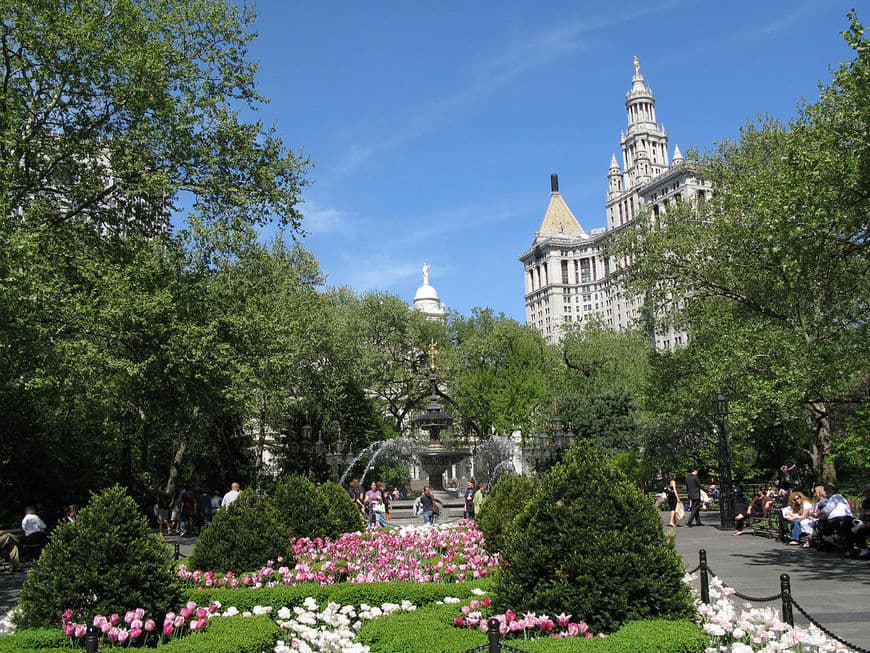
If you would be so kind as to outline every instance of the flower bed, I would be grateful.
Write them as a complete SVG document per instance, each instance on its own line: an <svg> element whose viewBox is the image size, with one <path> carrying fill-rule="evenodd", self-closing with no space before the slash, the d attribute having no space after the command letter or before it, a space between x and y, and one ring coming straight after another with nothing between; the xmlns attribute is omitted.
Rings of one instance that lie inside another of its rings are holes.
<svg viewBox="0 0 870 653"><path fill-rule="evenodd" d="M341 582L364 583L385 581L440 582L459 582L487 577L498 565L498 557L485 551L482 533L474 527L412 527L397 528L344 534L335 540L300 538L294 541L293 548L297 561L293 568L281 564L284 560L271 561L254 573L238 576L230 570L222 576L213 571L189 570L182 564L179 568L179 576L199 588L222 587L270 587L310 582L331 585Z"/></svg>

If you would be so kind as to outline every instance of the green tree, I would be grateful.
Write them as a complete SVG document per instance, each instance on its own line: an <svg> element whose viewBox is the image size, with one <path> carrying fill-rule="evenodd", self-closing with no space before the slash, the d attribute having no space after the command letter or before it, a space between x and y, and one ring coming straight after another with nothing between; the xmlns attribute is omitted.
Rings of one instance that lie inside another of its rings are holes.
<svg viewBox="0 0 870 653"><path fill-rule="evenodd" d="M491 432L510 434L515 430L532 431L535 408L550 404L553 395L552 380L557 365L555 352L534 329L500 315L493 315L489 309L475 309L469 318L455 317L453 326L455 337L444 357L447 367L448 391L458 409L467 430L478 437L488 437Z"/></svg>
<svg viewBox="0 0 870 653"><path fill-rule="evenodd" d="M297 208L306 160L288 151L272 129L240 119L240 107L254 108L265 100L255 89L256 64L246 57L254 15L251 10L223 0L164 1L160 0L92 0L61 4L2 0L0 30L0 161L1 215L29 228L52 227L84 219L104 233L153 233L163 228L166 208L181 206L182 194L189 195L191 225L198 234L211 225L210 241L228 243L245 225L262 223L275 218L297 230L302 222Z"/></svg>
<svg viewBox="0 0 870 653"><path fill-rule="evenodd" d="M695 386L697 400L706 403L719 386L733 401L732 425L747 432L774 403L787 419L801 413L806 420L813 463L819 479L834 480L832 407L853 399L868 371L867 331L870 290L866 247L870 190L870 95L866 91L870 77L870 53L862 26L853 13L845 38L856 51L855 59L838 67L832 83L821 87L820 101L803 107L788 126L768 118L741 128L739 142L724 141L710 154L694 157L695 172L714 186L713 197L672 204L663 216L645 215L612 252L618 256L635 257L624 281L632 292L647 293L653 309L689 325L696 370L705 377L704 387Z"/></svg>

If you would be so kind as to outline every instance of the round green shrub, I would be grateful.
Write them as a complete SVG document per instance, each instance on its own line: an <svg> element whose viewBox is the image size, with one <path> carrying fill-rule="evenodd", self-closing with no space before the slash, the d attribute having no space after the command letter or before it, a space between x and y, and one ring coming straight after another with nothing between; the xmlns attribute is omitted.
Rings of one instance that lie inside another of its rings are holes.
<svg viewBox="0 0 870 653"><path fill-rule="evenodd" d="M333 482L326 482L318 488L318 492L325 505L325 513L321 521L324 536L334 539L344 533L360 531L363 527L362 515L356 504L345 489Z"/></svg>
<svg viewBox="0 0 870 653"><path fill-rule="evenodd" d="M251 493L243 493L238 499L214 515L210 526L203 529L192 554L187 561L188 568L221 572L230 571L237 573L257 570L269 560L273 560L280 556L288 557L289 541L287 530L281 521L272 501L268 498Z"/></svg>
<svg viewBox="0 0 870 653"><path fill-rule="evenodd" d="M485 539L487 548L491 553L500 552L503 548L506 535L510 532L512 522L526 507L532 496L535 483L534 479L510 474L505 474L500 477L483 503L478 514L475 515L475 520Z"/></svg>
<svg viewBox="0 0 870 653"><path fill-rule="evenodd" d="M73 609L76 619L88 621L95 614L120 613L142 607L151 617L160 618L168 611L178 609L182 600L181 587L175 576L171 553L161 538L150 531L147 521L132 498L118 485L91 497L89 504L81 510L74 523L60 525L52 534L40 558L25 580L20 597L21 616L18 624L24 628L59 625L63 610Z"/></svg>
<svg viewBox="0 0 870 653"><path fill-rule="evenodd" d="M555 466L541 478L527 507L516 519L501 552L504 564L496 581L495 602L499 609L570 614L589 623L595 632L613 632L627 621L657 617L678 619L692 616L691 597L682 581L683 567L672 542L663 532L660 517L638 488L614 468L600 450L585 441L567 453L563 463Z"/></svg>
<svg viewBox="0 0 870 653"><path fill-rule="evenodd" d="M288 537L296 538L301 537L324 537L325 529L322 524L328 507L322 496L314 485L308 478L300 476L290 476L283 482L277 485L272 501L280 522L286 530Z"/></svg>

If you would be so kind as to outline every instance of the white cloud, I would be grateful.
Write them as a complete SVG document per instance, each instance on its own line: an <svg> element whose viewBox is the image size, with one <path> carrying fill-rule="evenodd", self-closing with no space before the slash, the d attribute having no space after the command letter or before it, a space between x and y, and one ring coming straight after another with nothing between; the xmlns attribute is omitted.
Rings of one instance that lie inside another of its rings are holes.
<svg viewBox="0 0 870 653"><path fill-rule="evenodd" d="M348 220L348 213L339 209L332 207L322 206L313 201L307 200L303 206L302 211L304 218L304 227L308 233L315 235L319 235L338 232L346 232L350 228L350 224Z"/></svg>

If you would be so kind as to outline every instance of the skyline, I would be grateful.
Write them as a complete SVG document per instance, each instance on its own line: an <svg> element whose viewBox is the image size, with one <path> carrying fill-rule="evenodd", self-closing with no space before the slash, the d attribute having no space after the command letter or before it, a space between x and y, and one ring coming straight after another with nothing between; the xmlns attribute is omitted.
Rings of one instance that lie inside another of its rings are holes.
<svg viewBox="0 0 870 653"><path fill-rule="evenodd" d="M549 201L551 172L559 175L561 194L586 230L604 226L608 167L613 153L622 165L619 138L626 125L624 101L638 55L642 73L655 95L658 120L668 130L669 151L711 148L715 141L735 137L741 124L766 112L787 122L803 98L812 103L818 96L818 83L831 81L831 69L853 56L839 33L848 26L848 3L774 3L762 6L741 2L719 8L669 0L650 6L622 1L602 9L591 3L554 2L543 11L515 1L493 7L382 5L374 8L331 2L304 4L271 0L257 4L259 38L251 44L250 57L259 62L258 89L272 101L256 113L267 124L274 123L287 146L309 155L314 163L301 207L308 236L300 240L317 258L330 286L346 285L361 293L374 290L395 293L409 304L422 280L421 266L429 261L431 282L448 308L467 315L474 306L487 307L524 323L523 272L518 256L530 245Z"/></svg>

